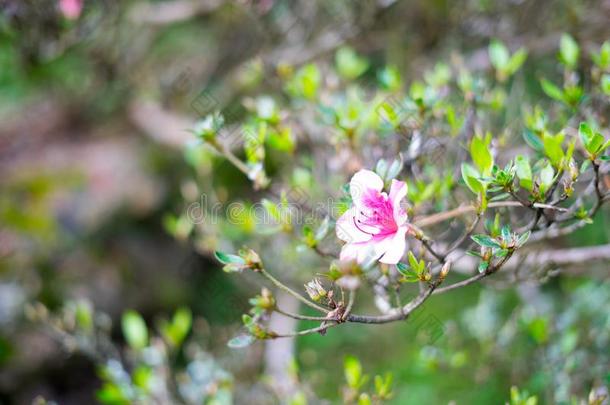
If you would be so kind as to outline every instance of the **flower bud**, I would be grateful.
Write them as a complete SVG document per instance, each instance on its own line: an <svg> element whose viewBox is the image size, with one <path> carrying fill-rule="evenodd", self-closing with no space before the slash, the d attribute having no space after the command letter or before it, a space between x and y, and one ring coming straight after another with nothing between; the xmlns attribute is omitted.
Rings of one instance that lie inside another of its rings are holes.
<svg viewBox="0 0 610 405"><path fill-rule="evenodd" d="M250 249L241 250L239 255L244 259L246 267L256 271L262 270L263 266L262 261L260 257L254 250Z"/></svg>
<svg viewBox="0 0 610 405"><path fill-rule="evenodd" d="M320 301L320 299L326 297L328 293L323 287L317 278L304 285L307 293L312 300L316 302Z"/></svg>
<svg viewBox="0 0 610 405"><path fill-rule="evenodd" d="M444 265L442 267L439 276L441 279L441 280L445 279L445 278L449 272L452 264L450 261L446 261Z"/></svg>

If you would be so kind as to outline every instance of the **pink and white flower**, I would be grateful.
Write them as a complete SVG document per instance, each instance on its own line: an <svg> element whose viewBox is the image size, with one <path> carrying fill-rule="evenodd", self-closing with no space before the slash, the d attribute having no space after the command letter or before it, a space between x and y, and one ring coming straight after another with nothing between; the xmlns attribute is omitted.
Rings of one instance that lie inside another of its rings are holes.
<svg viewBox="0 0 610 405"><path fill-rule="evenodd" d="M359 264L372 260L378 260L382 263L395 264L399 262L405 252L406 246L405 236L409 228L407 212L400 205L407 192L407 184L401 181L392 180L389 194L382 191L384 184L382 179L374 172L367 170L361 170L352 177L350 184L350 191L354 205L338 219L336 226L336 233L338 238L346 242L341 251L340 260L356 260Z"/></svg>

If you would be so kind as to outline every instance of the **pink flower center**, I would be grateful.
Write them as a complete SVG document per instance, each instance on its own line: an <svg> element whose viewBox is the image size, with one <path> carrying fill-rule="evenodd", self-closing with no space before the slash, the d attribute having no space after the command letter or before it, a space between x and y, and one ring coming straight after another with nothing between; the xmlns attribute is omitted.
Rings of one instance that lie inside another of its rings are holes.
<svg viewBox="0 0 610 405"><path fill-rule="evenodd" d="M381 193L375 190L368 190L362 197L358 207L359 211L354 218L354 224L362 232L379 237L383 237L394 233L399 229L394 217L394 209L391 201L386 193Z"/></svg>

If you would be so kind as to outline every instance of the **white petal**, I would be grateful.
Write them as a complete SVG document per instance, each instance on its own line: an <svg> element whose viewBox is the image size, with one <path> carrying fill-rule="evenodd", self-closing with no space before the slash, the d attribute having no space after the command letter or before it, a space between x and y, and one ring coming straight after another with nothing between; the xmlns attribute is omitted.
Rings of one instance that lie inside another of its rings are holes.
<svg viewBox="0 0 610 405"><path fill-rule="evenodd" d="M349 243L343 246L340 255L340 260L355 260L360 264L365 262L369 260L375 260L380 256L375 253L374 246L368 243L365 242L361 243L355 243L353 244Z"/></svg>
<svg viewBox="0 0 610 405"><path fill-rule="evenodd" d="M363 169L354 174L350 182L350 193L355 205L360 200L367 190L371 189L380 192L383 188L383 180L375 173L369 170Z"/></svg>
<svg viewBox="0 0 610 405"><path fill-rule="evenodd" d="M362 228L357 227L355 221L357 211L356 207L352 207L341 216L337 221L335 230L338 238L349 243L364 242L370 240L372 236L368 233L363 232Z"/></svg>
<svg viewBox="0 0 610 405"><path fill-rule="evenodd" d="M408 189L407 184L404 182L393 179L391 184L389 196L393 205L395 206L399 206L402 199L406 197Z"/></svg>
<svg viewBox="0 0 610 405"><path fill-rule="evenodd" d="M408 227L401 227L392 238L386 238L390 240L384 245L385 251L384 255L378 260L382 263L391 264L395 264L399 262L404 254L406 248L406 244L405 235Z"/></svg>
<svg viewBox="0 0 610 405"><path fill-rule="evenodd" d="M400 225L404 224L408 218L401 206L402 199L406 197L408 188L406 182L398 181L393 179L391 185L389 197L391 201L393 208L393 214L395 222Z"/></svg>

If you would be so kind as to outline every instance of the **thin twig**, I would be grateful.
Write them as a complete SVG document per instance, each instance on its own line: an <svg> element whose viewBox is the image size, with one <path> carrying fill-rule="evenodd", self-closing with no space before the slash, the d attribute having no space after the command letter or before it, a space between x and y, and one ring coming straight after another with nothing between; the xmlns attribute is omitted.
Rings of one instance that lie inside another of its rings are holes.
<svg viewBox="0 0 610 405"><path fill-rule="evenodd" d="M275 308L274 310L278 313L291 318L299 320L316 321L324 321L328 319L325 317L314 316L310 316L299 314L292 313L287 311L285 311L279 308Z"/></svg>
<svg viewBox="0 0 610 405"><path fill-rule="evenodd" d="M328 313L328 311L322 307L308 300L301 295L285 285L275 278L264 269L260 269L260 273L264 276L270 281L277 287L290 294L303 303L323 313Z"/></svg>
<svg viewBox="0 0 610 405"><path fill-rule="evenodd" d="M271 338L275 339L276 338L283 338L299 336L307 335L326 331L329 328L339 325L339 323L334 323L326 324L313 328L294 332L290 332L281 334L274 334Z"/></svg>

